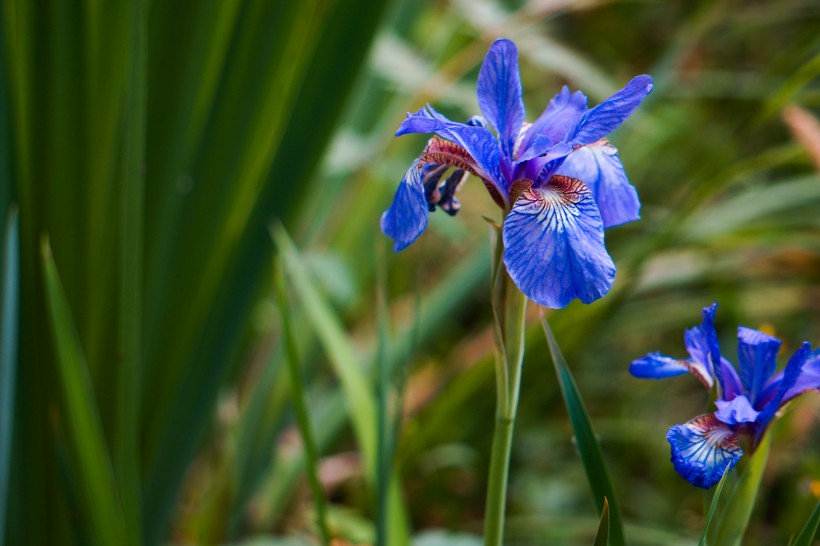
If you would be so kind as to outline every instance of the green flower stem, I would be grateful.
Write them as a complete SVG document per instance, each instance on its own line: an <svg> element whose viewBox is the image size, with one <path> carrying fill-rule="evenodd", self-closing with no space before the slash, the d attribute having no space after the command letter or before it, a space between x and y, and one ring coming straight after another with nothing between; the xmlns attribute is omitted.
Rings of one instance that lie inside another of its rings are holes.
<svg viewBox="0 0 820 546"><path fill-rule="evenodd" d="M507 488L510 456L519 395L522 363L524 352L525 318L527 299L513 283L502 262L503 245L499 232L494 258L492 302L495 322L497 400L495 425L489 473L484 532L485 546L501 546L503 542Z"/></svg>

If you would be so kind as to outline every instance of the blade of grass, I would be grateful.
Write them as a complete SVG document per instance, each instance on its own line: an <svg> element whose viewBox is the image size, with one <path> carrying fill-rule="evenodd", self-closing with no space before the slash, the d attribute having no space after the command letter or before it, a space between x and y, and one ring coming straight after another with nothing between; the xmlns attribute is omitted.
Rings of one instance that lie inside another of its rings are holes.
<svg viewBox="0 0 820 546"><path fill-rule="evenodd" d="M727 468L718 485L714 493L714 495L704 523L704 528L699 541L699 546L706 546L707 544L706 540L708 533L713 521L714 515L723 493L731 469Z"/></svg>
<svg viewBox="0 0 820 546"><path fill-rule="evenodd" d="M312 491L318 526L324 546L329 546L331 537L327 525L326 516L327 508L323 490L318 477L318 456L315 438L308 412L308 408L305 398L305 389L296 342L291 322L292 312L286 291L286 283L284 267L281 257L277 260L277 298L279 306L284 342L286 347L286 359L290 377L291 395L296 416L297 424L301 433L306 460L306 467L309 483Z"/></svg>
<svg viewBox="0 0 820 546"><path fill-rule="evenodd" d="M741 473L731 485L729 491L721 496L721 500L715 509L714 522L707 534L706 544L713 546L727 546L740 545L744 534L749 523L768 457L772 435L770 431L765 437Z"/></svg>
<svg viewBox="0 0 820 546"><path fill-rule="evenodd" d="M114 476L84 356L47 239L42 240L43 271L51 330L55 343L57 360L64 400L64 416L70 448L73 477L77 480L76 487L82 493L76 497L82 502L83 514L88 520L91 532L90 539L101 546L128 543Z"/></svg>
<svg viewBox="0 0 820 546"><path fill-rule="evenodd" d="M130 68L128 79L125 177L120 204L121 208L120 281L119 352L121 359L118 369L117 418L114 462L120 489L127 536L132 545L142 544L139 460L139 414L142 361L142 299L144 204L145 125L146 99L146 55L147 7L144 0L132 0Z"/></svg>
<svg viewBox="0 0 820 546"><path fill-rule="evenodd" d="M610 518L610 541L613 546L624 546L625 540L622 518L600 445L598 441L577 387L565 359L551 330L542 309L541 310L541 322L548 344L565 403L574 432L578 448L596 505L602 513L608 499Z"/></svg>
<svg viewBox="0 0 820 546"><path fill-rule="evenodd" d="M17 361L19 285L19 223L16 209L12 209L8 214L1 265L2 271L0 290L0 367L0 546L4 545L6 511L8 495L8 482L11 459L11 446L13 435L15 400L15 384Z"/></svg>
<svg viewBox="0 0 820 546"><path fill-rule="evenodd" d="M818 502L809 518L806 522L800 534L791 546L810 546L814 544L817 533L818 526L820 525L820 502Z"/></svg>
<svg viewBox="0 0 820 546"><path fill-rule="evenodd" d="M609 517L609 505L607 499L604 497L604 506L595 540L593 546L609 546L609 532L610 528Z"/></svg>
<svg viewBox="0 0 820 546"><path fill-rule="evenodd" d="M291 284L307 316L325 349L339 379L346 398L353 426L364 461L367 480L372 484L375 477L377 451L376 438L377 423L376 406L370 383L362 366L362 359L353 348L347 338L342 326L326 302L312 283L293 243L280 225L273 229L273 235L278 251L282 254ZM409 540L405 512L395 480L389 492L389 511L391 535L389 539L390 546L405 544Z"/></svg>

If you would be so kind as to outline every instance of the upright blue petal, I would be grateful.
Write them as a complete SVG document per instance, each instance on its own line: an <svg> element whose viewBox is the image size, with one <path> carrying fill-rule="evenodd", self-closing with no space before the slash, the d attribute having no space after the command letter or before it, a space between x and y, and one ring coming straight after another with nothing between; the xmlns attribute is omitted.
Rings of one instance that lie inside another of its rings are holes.
<svg viewBox="0 0 820 546"><path fill-rule="evenodd" d="M454 122L441 115L428 105L427 109L422 109L414 114L409 114L399 127L396 136L414 133L435 133L443 138L459 144L471 157L480 170L477 174L488 182L495 186L499 194L507 198L508 192L507 182L501 173L501 152L498 146L498 142L490 130L484 127Z"/></svg>
<svg viewBox="0 0 820 546"><path fill-rule="evenodd" d="M518 63L518 52L514 43L506 39L499 39L494 42L486 56L479 73L477 85L477 96L479 105L484 116L498 133L503 153L511 166L513 150L525 117Z"/></svg>
<svg viewBox="0 0 820 546"><path fill-rule="evenodd" d="M632 362L629 369L630 373L634 376L639 378L662 379L690 373L696 377L704 386L708 390L713 386L713 380L707 369L702 363L691 360L686 360L678 359L655 352L646 355Z"/></svg>
<svg viewBox="0 0 820 546"><path fill-rule="evenodd" d="M671 446L672 462L676 471L690 483L698 487L709 489L720 480L727 468L732 469L743 454L734 432L711 413L697 417L682 425L673 426L667 434L667 439Z"/></svg>
<svg viewBox="0 0 820 546"><path fill-rule="evenodd" d="M614 280L615 267L604 245L603 225L596 205L589 190L578 180L557 175L543 188L526 190L517 200L505 220L503 230L504 262L514 282L528 298L541 305L554 308L563 308L576 298L585 303L590 303L608 292Z"/></svg>
<svg viewBox="0 0 820 546"><path fill-rule="evenodd" d="M552 99L542 114L528 128L519 146L521 150L527 149L538 135L542 135L556 143L564 140L569 130L575 125L587 108L587 98L582 92L578 91L571 93L565 85L561 92Z"/></svg>
<svg viewBox="0 0 820 546"><path fill-rule="evenodd" d="M766 402L757 418L755 425L755 435L756 441L760 439L771 421L777 412L786 402L786 394L795 387L803 374L803 370L804 366L811 363L814 359L811 347L809 343L804 343L801 347L790 359L783 371L782 377L775 383L771 386L775 389L773 396Z"/></svg>
<svg viewBox="0 0 820 546"><path fill-rule="evenodd" d="M636 189L629 182L616 149L609 141L603 139L595 143L581 148L568 155L557 173L580 179L588 186L596 201L606 228L640 219L640 203Z"/></svg>
<svg viewBox="0 0 820 546"><path fill-rule="evenodd" d="M652 79L649 75L642 75L634 78L622 89L598 105L583 114L570 134L568 140L574 145L586 145L591 144L606 136L618 127L624 120L628 118L650 92L653 86Z"/></svg>
<svg viewBox="0 0 820 546"><path fill-rule="evenodd" d="M747 393L748 398L752 401L756 401L758 394L762 392L767 382L774 372L776 367L776 360L781 344L780 340L759 331L740 326L738 330L738 359L740 376Z"/></svg>
<svg viewBox="0 0 820 546"><path fill-rule="evenodd" d="M416 160L411 166L400 183L394 197L393 203L388 210L383 213L381 220L381 228L384 233L395 241L394 246L395 253L402 250L414 242L426 228L429 216L429 212L421 177L421 170Z"/></svg>
<svg viewBox="0 0 820 546"><path fill-rule="evenodd" d="M700 325L685 332L685 343L688 351L693 359L706 365L709 370L720 386L720 397L725 400L730 400L743 392L741 381L731 364L721 356L718 339L714 324L714 320L717 304L715 303L703 309L703 319Z"/></svg>

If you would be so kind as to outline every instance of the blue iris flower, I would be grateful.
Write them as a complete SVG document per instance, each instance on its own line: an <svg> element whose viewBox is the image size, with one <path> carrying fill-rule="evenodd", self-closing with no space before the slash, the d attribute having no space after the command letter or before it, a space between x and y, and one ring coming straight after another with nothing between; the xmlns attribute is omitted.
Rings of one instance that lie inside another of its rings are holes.
<svg viewBox="0 0 820 546"><path fill-rule="evenodd" d="M530 300L552 308L563 308L576 297L588 304L606 294L614 281L615 267L604 245L604 229L638 219L640 204L635 188L629 183L616 150L605 137L627 119L652 89L652 78L645 75L635 77L625 87L594 108L587 108L587 97L565 87L532 124L526 123L518 65L518 53L514 42L503 39L492 44L479 73L476 96L484 118L476 116L464 123L451 121L429 106L407 116L395 135L414 133L435 133L420 156L413 162L399 185L391 207L382 215L381 230L395 241L394 250L399 251L413 243L427 227L429 213L439 207L451 215L460 209L455 194L470 174L481 179L496 203L507 213L502 231L505 265L514 282Z"/></svg>
<svg viewBox="0 0 820 546"><path fill-rule="evenodd" d="M717 388L716 412L696 417L685 424L673 426L666 435L671 447L673 465L678 473L695 486L707 489L719 481L726 470L733 468L743 454L738 439L740 435L748 435L753 450L758 445L769 425L784 406L800 394L811 390L820 391L820 351L813 351L809 343L804 343L789 360L784 369L775 374L776 360L781 344L780 340L759 331L743 327L738 327L738 350L739 372L721 354L714 326L714 317L717 304L703 309L703 320L701 325L685 331L685 342L690 359L678 359L653 352L631 363L630 371L635 377L657 379L692 373L709 391L713 386Z"/></svg>

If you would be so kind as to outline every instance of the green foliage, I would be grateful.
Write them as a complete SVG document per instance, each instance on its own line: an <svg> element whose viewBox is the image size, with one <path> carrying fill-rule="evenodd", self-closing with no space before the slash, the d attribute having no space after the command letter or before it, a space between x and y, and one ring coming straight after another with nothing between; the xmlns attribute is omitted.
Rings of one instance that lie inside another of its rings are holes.
<svg viewBox="0 0 820 546"><path fill-rule="evenodd" d="M601 447L597 438L586 409L568 365L542 310L541 322L569 417L578 449L595 503L602 514L596 545L600 539L606 544L612 544L618 546L626 544L620 510ZM601 530L602 525L605 530L606 538L601 539L602 535Z"/></svg>
<svg viewBox="0 0 820 546"><path fill-rule="evenodd" d="M730 473L726 476L728 484L721 484L728 489L719 495L715 502L714 514L709 518L710 524L706 531L705 544L712 545L740 545L750 521L768 458L772 435L768 434L747 462L746 466L740 472Z"/></svg>

